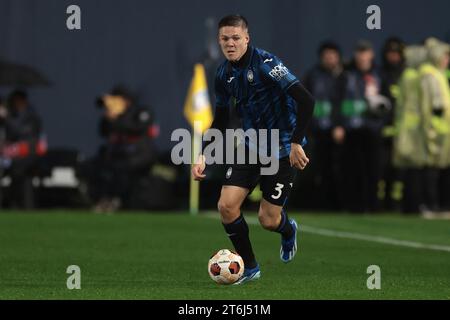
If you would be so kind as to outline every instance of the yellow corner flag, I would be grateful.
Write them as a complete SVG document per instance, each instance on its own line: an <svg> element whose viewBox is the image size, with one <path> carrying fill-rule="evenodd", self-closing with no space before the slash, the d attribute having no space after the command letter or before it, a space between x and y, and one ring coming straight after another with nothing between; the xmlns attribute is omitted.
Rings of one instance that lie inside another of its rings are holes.
<svg viewBox="0 0 450 320"><path fill-rule="evenodd" d="M204 131L210 128L213 120L211 106L208 94L206 76L204 67L201 63L194 66L194 73L185 103L184 108L184 114L190 124L193 128L191 158L193 165L196 161L198 156L201 151L201 137ZM189 203L190 213L194 215L198 214L199 208L199 199L200 193L199 186L199 182L194 180L191 176L190 187L190 199Z"/></svg>
<svg viewBox="0 0 450 320"><path fill-rule="evenodd" d="M202 133L210 127L213 120L211 106L208 94L206 76L205 70L203 64L196 64L194 67L194 73L185 103L184 108L184 114L195 131L199 130L201 131L196 133ZM199 122L199 125L194 125L195 122Z"/></svg>

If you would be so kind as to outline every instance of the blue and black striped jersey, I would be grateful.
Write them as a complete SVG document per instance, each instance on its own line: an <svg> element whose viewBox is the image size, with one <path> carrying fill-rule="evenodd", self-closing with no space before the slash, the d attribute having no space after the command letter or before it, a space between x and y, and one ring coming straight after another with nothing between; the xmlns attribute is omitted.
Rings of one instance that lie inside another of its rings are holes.
<svg viewBox="0 0 450 320"><path fill-rule="evenodd" d="M246 54L247 58L244 65L239 65L226 61L220 65L217 71L215 81L216 108L227 108L234 105L242 121L243 130L253 129L257 130L264 129L270 130L279 129L279 154L271 154L281 158L289 155L292 134L296 126L297 108L296 101L287 93L288 89L299 81L282 62L278 57L261 49L249 46ZM305 139L296 143L305 144ZM272 152L269 147L268 153Z"/></svg>

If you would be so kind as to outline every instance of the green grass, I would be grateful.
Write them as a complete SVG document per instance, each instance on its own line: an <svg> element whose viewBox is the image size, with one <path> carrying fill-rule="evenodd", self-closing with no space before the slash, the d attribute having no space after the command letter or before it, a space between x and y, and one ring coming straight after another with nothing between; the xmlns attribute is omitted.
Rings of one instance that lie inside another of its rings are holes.
<svg viewBox="0 0 450 320"><path fill-rule="evenodd" d="M218 249L231 247L218 220L202 216L192 217L186 214L158 214L124 213L113 215L96 215L85 212L55 212L30 213L8 212L0 214L0 299L450 299L450 252L417 249L343 238L328 237L304 232L300 238L300 253L291 264L283 264L279 259L279 235L265 231L259 225L249 225L255 253L262 268L262 277L259 281L240 286L220 286L211 281L207 273L207 262L211 254ZM294 214L299 222L308 226L381 236L430 244L450 246L450 221L431 221L396 215L358 216L323 214ZM368 290L366 268L374 264L381 267L381 290ZM78 265L81 269L81 290L68 290L66 268L70 265Z"/></svg>

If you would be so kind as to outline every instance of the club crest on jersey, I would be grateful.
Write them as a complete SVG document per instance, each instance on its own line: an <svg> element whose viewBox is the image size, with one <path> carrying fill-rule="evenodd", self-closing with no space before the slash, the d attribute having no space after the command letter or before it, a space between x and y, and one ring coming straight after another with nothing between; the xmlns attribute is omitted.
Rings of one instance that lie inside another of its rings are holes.
<svg viewBox="0 0 450 320"><path fill-rule="evenodd" d="M247 78L249 82L253 82L254 78L254 76L252 70L248 70L247 77Z"/></svg>
<svg viewBox="0 0 450 320"><path fill-rule="evenodd" d="M231 177L232 171L232 167L229 167L226 173L226 179L229 179Z"/></svg>

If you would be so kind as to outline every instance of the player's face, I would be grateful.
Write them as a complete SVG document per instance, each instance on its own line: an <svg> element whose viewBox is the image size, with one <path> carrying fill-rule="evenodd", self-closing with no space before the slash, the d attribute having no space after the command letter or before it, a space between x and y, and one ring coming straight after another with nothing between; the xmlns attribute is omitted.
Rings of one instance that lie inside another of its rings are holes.
<svg viewBox="0 0 450 320"><path fill-rule="evenodd" d="M238 61L245 53L247 49L249 41L249 36L248 31L240 26L236 27L232 26L226 26L219 29L219 43L223 53L226 59L230 61Z"/></svg>

